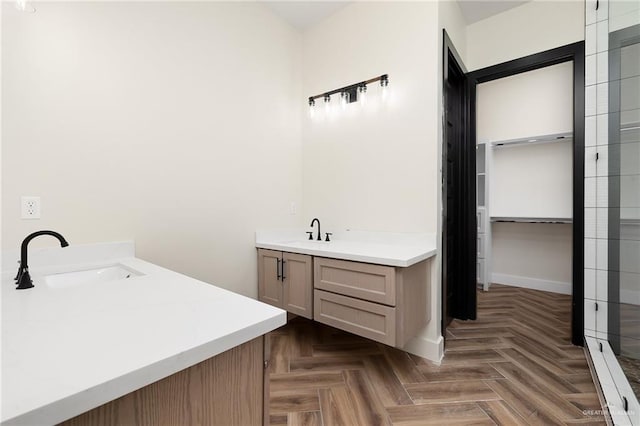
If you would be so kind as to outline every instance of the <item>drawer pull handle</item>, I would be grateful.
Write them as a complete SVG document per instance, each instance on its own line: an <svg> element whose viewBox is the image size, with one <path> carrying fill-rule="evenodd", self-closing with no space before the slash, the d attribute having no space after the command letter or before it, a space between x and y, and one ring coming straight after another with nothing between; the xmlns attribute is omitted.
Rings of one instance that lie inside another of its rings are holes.
<svg viewBox="0 0 640 426"><path fill-rule="evenodd" d="M280 259L277 259L277 280L281 280L280 265Z"/></svg>
<svg viewBox="0 0 640 426"><path fill-rule="evenodd" d="M286 261L283 258L281 265L281 278L283 282L286 278L284 274L284 270Z"/></svg>

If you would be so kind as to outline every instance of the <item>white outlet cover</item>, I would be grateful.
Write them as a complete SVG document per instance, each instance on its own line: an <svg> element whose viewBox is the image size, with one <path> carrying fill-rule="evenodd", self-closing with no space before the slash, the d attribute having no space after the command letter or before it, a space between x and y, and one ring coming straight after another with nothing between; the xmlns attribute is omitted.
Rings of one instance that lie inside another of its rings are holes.
<svg viewBox="0 0 640 426"><path fill-rule="evenodd" d="M40 197L34 196L21 196L21 215L22 219L40 219L41 215L41 201Z"/></svg>

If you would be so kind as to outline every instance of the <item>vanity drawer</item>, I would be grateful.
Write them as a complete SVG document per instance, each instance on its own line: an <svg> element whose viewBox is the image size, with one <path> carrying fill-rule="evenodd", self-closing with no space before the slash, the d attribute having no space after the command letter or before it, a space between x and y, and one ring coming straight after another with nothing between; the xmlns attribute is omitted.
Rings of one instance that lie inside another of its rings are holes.
<svg viewBox="0 0 640 426"><path fill-rule="evenodd" d="M394 308L316 289L314 293L314 320L357 335L389 345L394 347L396 340L396 309Z"/></svg>
<svg viewBox="0 0 640 426"><path fill-rule="evenodd" d="M316 257L314 261L314 288L320 289L373 302L381 303L392 306L396 306L396 272L394 267Z"/></svg>

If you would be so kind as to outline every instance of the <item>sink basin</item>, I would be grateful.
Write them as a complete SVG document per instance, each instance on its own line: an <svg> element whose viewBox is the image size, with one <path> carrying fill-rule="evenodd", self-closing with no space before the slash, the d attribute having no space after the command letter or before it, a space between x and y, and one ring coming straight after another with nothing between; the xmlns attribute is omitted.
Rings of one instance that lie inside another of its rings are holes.
<svg viewBox="0 0 640 426"><path fill-rule="evenodd" d="M143 275L142 273L126 267L120 264L108 266L93 269L69 272L53 274L45 276L45 281L48 286L54 288L64 288L88 284L105 282L126 279Z"/></svg>

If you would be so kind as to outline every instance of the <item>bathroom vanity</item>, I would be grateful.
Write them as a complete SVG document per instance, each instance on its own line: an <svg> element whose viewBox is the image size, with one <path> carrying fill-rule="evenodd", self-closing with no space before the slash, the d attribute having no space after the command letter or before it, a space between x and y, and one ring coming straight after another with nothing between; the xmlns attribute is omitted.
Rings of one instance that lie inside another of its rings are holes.
<svg viewBox="0 0 640 426"><path fill-rule="evenodd" d="M268 381L265 377L269 354L268 332L286 323L286 312L276 308L157 266L135 257L133 243L116 243L41 250L30 253L30 270L35 288L15 290L14 271L4 271L2 278L2 425L44 425L195 424L260 425L268 414Z"/></svg>
<svg viewBox="0 0 640 426"><path fill-rule="evenodd" d="M427 298L430 293L431 259L436 253L435 243L427 235L351 232L338 234L331 242L313 240L297 239L303 233L284 231L279 232L258 232L255 237L258 250L258 291L260 300L301 316L395 347L402 347L424 327L430 318L430 305Z"/></svg>

